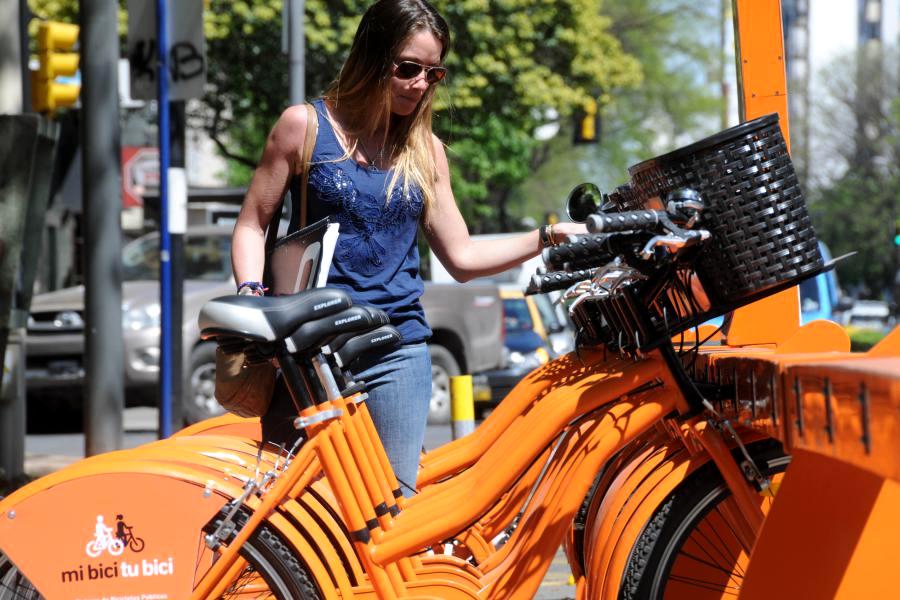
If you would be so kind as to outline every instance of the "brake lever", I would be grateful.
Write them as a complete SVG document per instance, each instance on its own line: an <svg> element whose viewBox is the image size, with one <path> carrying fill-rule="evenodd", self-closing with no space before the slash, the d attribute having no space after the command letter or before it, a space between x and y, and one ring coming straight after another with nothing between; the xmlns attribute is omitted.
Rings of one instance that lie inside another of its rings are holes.
<svg viewBox="0 0 900 600"><path fill-rule="evenodd" d="M649 240L640 253L641 258L645 260L649 260L654 257L656 247L664 247L672 253L677 253L685 248L695 245L697 243L705 241L711 238L710 232L706 230L696 230L694 231L685 231L683 235L675 234L660 236L655 236Z"/></svg>

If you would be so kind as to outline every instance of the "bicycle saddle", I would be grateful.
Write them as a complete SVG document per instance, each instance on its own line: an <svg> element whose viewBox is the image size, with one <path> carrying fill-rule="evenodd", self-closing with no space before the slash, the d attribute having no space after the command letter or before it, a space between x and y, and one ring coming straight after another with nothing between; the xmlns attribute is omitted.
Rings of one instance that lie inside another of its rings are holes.
<svg viewBox="0 0 900 600"><path fill-rule="evenodd" d="M304 323L285 340L289 353L302 353L310 351L318 352L322 347L328 344L337 336L346 333L358 334L389 323L389 319L384 311L369 307L361 306L354 306L332 315Z"/></svg>
<svg viewBox="0 0 900 600"><path fill-rule="evenodd" d="M372 349L398 345L402 339L400 334L394 326L385 325L361 334L345 334L334 339L329 345L340 366L348 365L361 355Z"/></svg>
<svg viewBox="0 0 900 600"><path fill-rule="evenodd" d="M220 337L235 337L253 341L273 342L289 336L305 323L328 316L349 308L353 304L345 291L329 288L320 288L303 291L297 294L271 297L232 295L212 299L202 307L198 320L202 340Z"/></svg>

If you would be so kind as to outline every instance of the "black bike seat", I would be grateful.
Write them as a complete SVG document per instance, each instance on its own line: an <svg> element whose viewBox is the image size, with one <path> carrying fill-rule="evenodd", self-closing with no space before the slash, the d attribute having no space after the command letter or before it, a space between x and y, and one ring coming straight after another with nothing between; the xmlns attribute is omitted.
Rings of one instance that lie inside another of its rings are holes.
<svg viewBox="0 0 900 600"><path fill-rule="evenodd" d="M389 319L383 311L369 307L359 306L354 306L332 315L304 323L286 339L288 351L292 353L318 352L322 347L330 343L336 336L346 333L358 334L389 323Z"/></svg>
<svg viewBox="0 0 900 600"><path fill-rule="evenodd" d="M334 355L338 358L340 366L345 367L351 363L357 358L367 352L377 348L399 345L402 338L398 330L390 325L385 325L373 330L353 336L338 346L337 340L331 345Z"/></svg>
<svg viewBox="0 0 900 600"><path fill-rule="evenodd" d="M305 323L328 316L349 308L353 304L345 291L331 288L317 288L291 295L268 297L233 295L216 298L206 303L201 310L198 320L202 340L220 337L236 337L253 341L273 342L287 337Z"/></svg>

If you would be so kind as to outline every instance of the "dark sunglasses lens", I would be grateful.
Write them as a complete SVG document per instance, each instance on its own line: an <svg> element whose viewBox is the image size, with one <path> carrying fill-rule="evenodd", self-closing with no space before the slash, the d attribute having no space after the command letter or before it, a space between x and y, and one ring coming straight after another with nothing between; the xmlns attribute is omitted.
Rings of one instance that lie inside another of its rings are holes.
<svg viewBox="0 0 900 600"><path fill-rule="evenodd" d="M432 84L442 80L447 74L447 69L442 67L435 67L428 71L426 78L428 83Z"/></svg>
<svg viewBox="0 0 900 600"><path fill-rule="evenodd" d="M395 76L401 79L410 79L419 75L423 67L421 65L411 62L405 61L398 64L395 70Z"/></svg>

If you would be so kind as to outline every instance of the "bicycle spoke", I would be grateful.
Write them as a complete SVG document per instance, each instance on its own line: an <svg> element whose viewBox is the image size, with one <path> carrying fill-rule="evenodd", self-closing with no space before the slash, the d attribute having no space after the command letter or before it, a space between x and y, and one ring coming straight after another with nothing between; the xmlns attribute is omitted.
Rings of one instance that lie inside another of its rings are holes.
<svg viewBox="0 0 900 600"><path fill-rule="evenodd" d="M670 576L670 582L675 582L689 586L718 593L725 597L733 596L737 597L740 591L740 587L730 586L724 586L716 582L710 582L683 576Z"/></svg>
<svg viewBox="0 0 900 600"><path fill-rule="evenodd" d="M695 533L685 542L685 548L692 542L709 560L703 563L713 565L719 570L729 574L733 577L733 566L738 560L734 559L729 560L727 554L716 547L714 542L709 538L703 530L704 525L702 522L697 528ZM719 560L708 547L712 547L713 551L718 550L720 555L726 560L722 561ZM690 555L686 550L682 550L679 554L684 554L697 560L697 558ZM702 544L701 541L707 541L706 545Z"/></svg>
<svg viewBox="0 0 900 600"><path fill-rule="evenodd" d="M223 598L269 598L274 597L266 583L253 567L248 565L248 566L241 575L223 595Z"/></svg>

